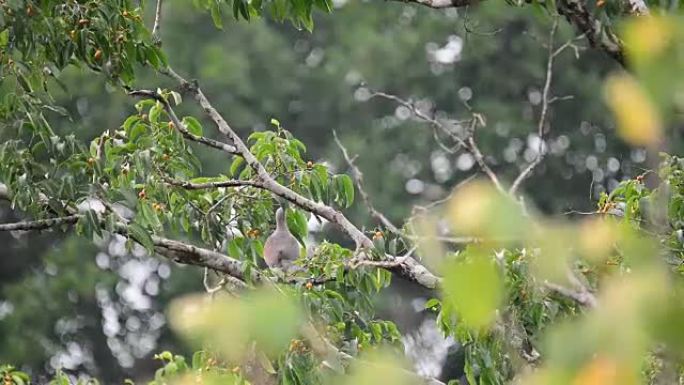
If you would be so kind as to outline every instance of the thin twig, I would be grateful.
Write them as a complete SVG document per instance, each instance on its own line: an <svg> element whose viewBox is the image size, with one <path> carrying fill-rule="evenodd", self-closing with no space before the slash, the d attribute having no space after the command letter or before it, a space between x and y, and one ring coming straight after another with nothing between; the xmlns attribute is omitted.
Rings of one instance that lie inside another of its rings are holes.
<svg viewBox="0 0 684 385"><path fill-rule="evenodd" d="M519 187L525 179L529 177L532 172L543 159L544 155L544 128L546 123L549 104L549 96L551 85L554 59L556 55L554 48L555 35L559 24L559 17L555 16L549 36L548 49L548 57L547 61L545 82L542 95L542 107L538 122L537 133L539 140L539 146L537 156L518 176L514 181L509 190L510 196L515 196Z"/></svg>
<svg viewBox="0 0 684 385"><path fill-rule="evenodd" d="M457 143L461 147L470 153L475 159L478 165L491 181L499 192L506 194L505 190L500 182L498 177L487 164L482 153L477 145L473 136L478 124L481 125L485 122L480 114L474 113L470 120L469 135L465 140L448 128L442 123L434 118L429 116L416 107L414 104L395 95L390 94L383 92L375 91L371 94L371 98L377 96L394 101L406 107L419 118L424 121L430 123L433 127L437 128ZM452 153L451 149L446 151Z"/></svg>
<svg viewBox="0 0 684 385"><path fill-rule="evenodd" d="M476 178L478 174L473 174L460 181L453 187L447 196L443 198L429 203L423 206L416 205L413 210L414 212L418 210L424 212L429 210L435 207L450 201L459 189ZM412 218L415 214L411 216Z"/></svg>
<svg viewBox="0 0 684 385"><path fill-rule="evenodd" d="M333 131L334 140L341 151L346 162L351 170L354 181L359 192L371 215L389 230L393 233L400 235L402 235L401 231L383 214L376 209L375 208L372 203L369 196L363 186L363 174L360 170L354 163L353 159L349 155L347 150L339 139L335 131Z"/></svg>
<svg viewBox="0 0 684 385"><path fill-rule="evenodd" d="M576 291L554 283L546 282L543 284L546 288L556 293L569 298L584 306L591 308L595 308L597 305L597 301L593 294L587 291Z"/></svg>
<svg viewBox="0 0 684 385"><path fill-rule="evenodd" d="M231 187L238 187L247 186L261 188L265 188L261 182L253 180L233 180L235 179L220 181L198 183L194 183L187 181L182 181L170 178L162 174L161 175L162 179L168 184L174 186L183 188L189 190L194 190L209 189Z"/></svg>
<svg viewBox="0 0 684 385"><path fill-rule="evenodd" d="M150 98L156 100L161 103L164 109L177 130L187 139L193 141L212 147L233 155L239 155L235 147L235 146L212 139L192 134L177 116L167 100L162 96L156 92L148 90L132 90L127 93L132 96Z"/></svg>

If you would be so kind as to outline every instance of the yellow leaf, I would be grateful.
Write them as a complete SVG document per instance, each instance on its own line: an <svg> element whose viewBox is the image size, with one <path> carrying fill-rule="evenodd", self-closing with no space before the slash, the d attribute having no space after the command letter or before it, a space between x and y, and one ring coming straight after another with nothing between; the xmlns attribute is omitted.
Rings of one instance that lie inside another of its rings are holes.
<svg viewBox="0 0 684 385"><path fill-rule="evenodd" d="M629 368L625 368L612 358L598 356L582 368L572 383L574 385L627 385L636 384L636 379Z"/></svg>
<svg viewBox="0 0 684 385"><path fill-rule="evenodd" d="M488 237L496 238L500 240L514 238L522 236L529 225L528 220L522 213L520 206L509 197L502 194L495 189L492 184L481 179L468 184L460 189L449 202L449 218L455 231L469 236Z"/></svg>
<svg viewBox="0 0 684 385"><path fill-rule="evenodd" d="M625 40L625 44L629 52L630 57L637 60L649 59L664 51L676 35L676 23L671 19L655 15L650 17L641 17L632 19L625 30L624 34Z"/></svg>
<svg viewBox="0 0 684 385"><path fill-rule="evenodd" d="M606 258L613 249L615 243L618 239L618 231L615 227L613 222L604 218L594 218L585 221L580 225L579 232L579 239L582 251L587 258L593 261L598 262Z"/></svg>
<svg viewBox="0 0 684 385"><path fill-rule="evenodd" d="M662 129L662 123L659 113L644 89L632 76L625 74L611 76L605 83L605 94L606 100L617 120L618 132L621 137L632 145L654 145L661 139Z"/></svg>
<svg viewBox="0 0 684 385"><path fill-rule="evenodd" d="M266 355L276 355L287 348L288 342L297 332L301 319L301 310L292 299L273 290L261 289L239 298L219 297L210 302L205 296L192 295L173 301L169 313L172 328L196 344L209 347L217 351L225 358L231 361L241 361L252 342L256 342L257 348Z"/></svg>
<svg viewBox="0 0 684 385"><path fill-rule="evenodd" d="M362 359L354 360L349 370L350 375L339 378L338 381L328 381L327 384L346 385L375 385L379 384L408 385L424 382L421 378L406 369L408 365L388 350L380 349L361 356Z"/></svg>

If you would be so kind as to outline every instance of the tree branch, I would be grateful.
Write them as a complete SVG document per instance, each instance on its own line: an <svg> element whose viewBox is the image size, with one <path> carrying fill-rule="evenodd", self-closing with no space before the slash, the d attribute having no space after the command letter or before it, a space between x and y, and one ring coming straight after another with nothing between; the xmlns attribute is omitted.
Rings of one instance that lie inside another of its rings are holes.
<svg viewBox="0 0 684 385"><path fill-rule="evenodd" d="M548 49L548 56L546 69L545 82L542 94L542 107L538 123L537 132L539 140L539 146L537 156L518 176L514 181L509 190L510 196L515 196L519 187L522 183L542 161L544 156L544 128L548 111L549 103L549 95L551 86L554 58L561 51L554 51L555 34L558 27L558 17L555 17L549 34Z"/></svg>
<svg viewBox="0 0 684 385"><path fill-rule="evenodd" d="M245 276L243 262L229 257L224 254L177 241L152 235L152 239L156 252L161 255L179 263L207 267L226 274L244 281L249 280L256 283L261 281L261 274L253 269L249 277ZM14 223L0 224L0 231L34 231L43 230L62 225L73 225L81 218L82 214L76 214L72 215L31 221L23 221ZM125 224L121 223L118 233L126 237L130 237Z"/></svg>
<svg viewBox="0 0 684 385"><path fill-rule="evenodd" d="M577 30L586 36L591 46L596 49L600 50L619 63L621 66L626 67L624 48L622 42L610 28L605 26L588 11L584 0L557 0L557 11L565 17L570 24ZM453 8L464 7L477 4L479 0L397 0L407 3L413 3L436 9ZM633 15L648 15L649 11L644 0L627 0Z"/></svg>
<svg viewBox="0 0 684 385"><path fill-rule="evenodd" d="M346 162L350 168L352 173L352 176L359 192L371 215L373 217L379 222L392 232L399 235L402 235L401 231L383 214L376 209L375 208L370 200L370 198L363 187L363 174L350 157L347 150L337 136L336 132L333 131L334 140L341 151Z"/></svg>
<svg viewBox="0 0 684 385"><path fill-rule="evenodd" d="M261 282L263 278L261 273L252 268L249 276L245 275L243 262L229 257L222 253L198 247L178 241L156 236L152 236L152 240L154 244L156 252L166 257L179 263L204 267L223 273L243 281L249 281L255 283Z"/></svg>
<svg viewBox="0 0 684 385"><path fill-rule="evenodd" d="M650 11L647 4L646 5L646 1L642 0L627 0L627 2L630 8L630 12L632 15L639 16L645 16L650 15Z"/></svg>
<svg viewBox="0 0 684 385"><path fill-rule="evenodd" d="M498 191L505 195L506 191L501 184L499 178L487 164L484 159L484 157L476 143L473 136L478 123L484 123L481 115L474 113L470 121L469 135L464 139L459 136L446 127L443 123L419 110L414 104L397 96L383 92L376 91L371 94L371 98L376 96L394 101L406 107L419 118L424 121L429 123L434 127L438 129L451 138L473 156L481 170L487 175Z"/></svg>
<svg viewBox="0 0 684 385"><path fill-rule="evenodd" d="M593 293L580 281L569 268L566 275L570 284L574 286L577 289L570 289L560 285L548 282L544 282L544 286L550 290L556 293L569 298L586 307L591 308L597 308L598 302Z"/></svg>
<svg viewBox="0 0 684 385"><path fill-rule="evenodd" d="M621 41L610 28L606 27L590 13L585 4L584 0L559 0L557 3L557 11L566 18L570 24L574 26L578 31L585 35L591 46L602 51L615 60L624 67L626 67L626 62L623 44Z"/></svg>
<svg viewBox="0 0 684 385"><path fill-rule="evenodd" d="M235 146L212 139L192 134L177 116L167 100L162 96L156 92L147 90L132 90L127 93L132 96L150 98L155 100L161 103L164 109L177 130L187 139L222 151L232 155L239 155L235 147Z"/></svg>
<svg viewBox="0 0 684 385"><path fill-rule="evenodd" d="M358 249L369 249L373 247L372 241L358 228L353 224L340 212L329 206L309 199L278 183L252 153L242 140L212 105L197 85L189 82L175 72L170 67L162 72L179 82L182 88L190 93L217 127L219 131L229 139L234 145L238 154L244 158L247 165L255 171L257 180L262 186L273 194L325 219L337 226L354 241ZM429 288L436 288L441 279L430 272L423 266L413 259L409 258L397 268L391 269L405 278Z"/></svg>
<svg viewBox="0 0 684 385"><path fill-rule="evenodd" d="M548 282L545 282L544 285L546 288L558 294L569 298L582 305L586 307L593 308L597 307L597 301L595 297L592 293L583 290L577 291L570 289L560 285Z"/></svg>
<svg viewBox="0 0 684 385"><path fill-rule="evenodd" d="M194 183L186 181L182 181L173 179L161 174L162 179L168 184L174 186L183 188L189 190L211 189L225 187L239 187L246 186L255 187L263 189L264 187L260 181L248 180L234 180L234 179L222 181L199 183Z"/></svg>
<svg viewBox="0 0 684 385"><path fill-rule="evenodd" d="M32 231L43 230L64 224L68 224L70 225L76 223L81 216L77 214L68 216L45 219L30 221L24 221L12 223L0 224L0 231Z"/></svg>
<svg viewBox="0 0 684 385"><path fill-rule="evenodd" d="M430 8L436 9L455 8L478 4L480 2L477 0L395 0L400 2L409 3L413 3L429 7Z"/></svg>

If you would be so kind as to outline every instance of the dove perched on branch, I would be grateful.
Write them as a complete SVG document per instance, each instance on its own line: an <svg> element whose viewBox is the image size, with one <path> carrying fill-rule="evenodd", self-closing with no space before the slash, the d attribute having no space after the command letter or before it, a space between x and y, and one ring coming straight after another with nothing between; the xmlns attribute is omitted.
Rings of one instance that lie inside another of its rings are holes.
<svg viewBox="0 0 684 385"><path fill-rule="evenodd" d="M280 268L284 270L291 270L298 267L293 265L294 261L299 258L300 253L300 249L298 241L290 232L286 220L284 208L280 207L276 212L276 229L267 239L264 245L263 251L264 255L264 259L269 268Z"/></svg>

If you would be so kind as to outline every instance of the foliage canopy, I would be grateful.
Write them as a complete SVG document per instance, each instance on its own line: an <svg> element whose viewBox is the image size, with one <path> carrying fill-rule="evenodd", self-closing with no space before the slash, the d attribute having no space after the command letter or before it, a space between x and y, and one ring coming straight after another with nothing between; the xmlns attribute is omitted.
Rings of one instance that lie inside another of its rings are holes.
<svg viewBox="0 0 684 385"><path fill-rule="evenodd" d="M657 183L646 186L643 174L627 180L602 197L590 219L574 221L546 218L521 199L518 188L544 159L544 145L509 185L494 171L476 143L476 134L486 121L476 110L453 131L412 102L384 93L375 94L405 106L409 114L447 135L456 149L470 153L484 177L456 187L448 199L397 227L375 209L363 188L360 172L340 143L352 175L335 172L328 164L311 161L305 144L273 118L270 127L242 138L205 95L199 81L185 79L169 65L175 56L163 49L162 0L153 5L122 0L82 1L50 1L8 0L0 2L0 70L1 90L0 196L30 220L0 225L1 231L70 230L98 244L121 241L128 250L210 270L220 276L217 288L207 287L210 294L176 299L168 309L172 328L197 350L188 361L167 351L157 355L162 364L151 384L182 383L197 379L204 383L303 384L331 383L441 383L414 373L401 360L402 333L394 323L377 317L377 296L395 279L402 279L435 292L424 308L434 314L442 333L459 341L465 351L464 379L469 383L610 384L663 383L684 377L681 355L684 350L682 281L684 250L684 160L662 153ZM539 121L539 140L543 143L553 60L569 43L555 51L553 39L563 16L595 47L629 69L606 80L605 99L615 115L619 134L629 143L646 148L654 158L661 143L681 117L683 85L678 75L684 67L681 18L653 13L669 5L633 1L589 4L579 0L559 0L525 5L539 10L551 24L548 65ZM71 117L53 95L69 90L60 77L69 66L81 67L106 79L109 88L135 100L135 109L114 128L103 128L85 143L78 132L54 130L53 125ZM350 242L325 241L302 250L301 270L293 274L263 270L263 243L272 226L275 206L286 205L289 230L305 246L311 222L332 223ZM312 31L314 9L331 12L334 4L326 0L196 1L194 6L207 11L219 29L225 12L245 21L268 15ZM370 232L354 224L342 213L360 198L383 227ZM11 366L2 366L0 372L6 384L27 384L30 377ZM173 85L143 87L137 74L152 70ZM214 151L227 160L214 175L202 159L205 151ZM414 1L435 8L466 6L467 2ZM60 371L52 382L68 385L73 380ZM626 15L632 18L618 34L614 25ZM435 230L445 219L449 224L447 237ZM201 112L177 115L191 103ZM467 246L449 243L454 236L466 239Z"/></svg>

